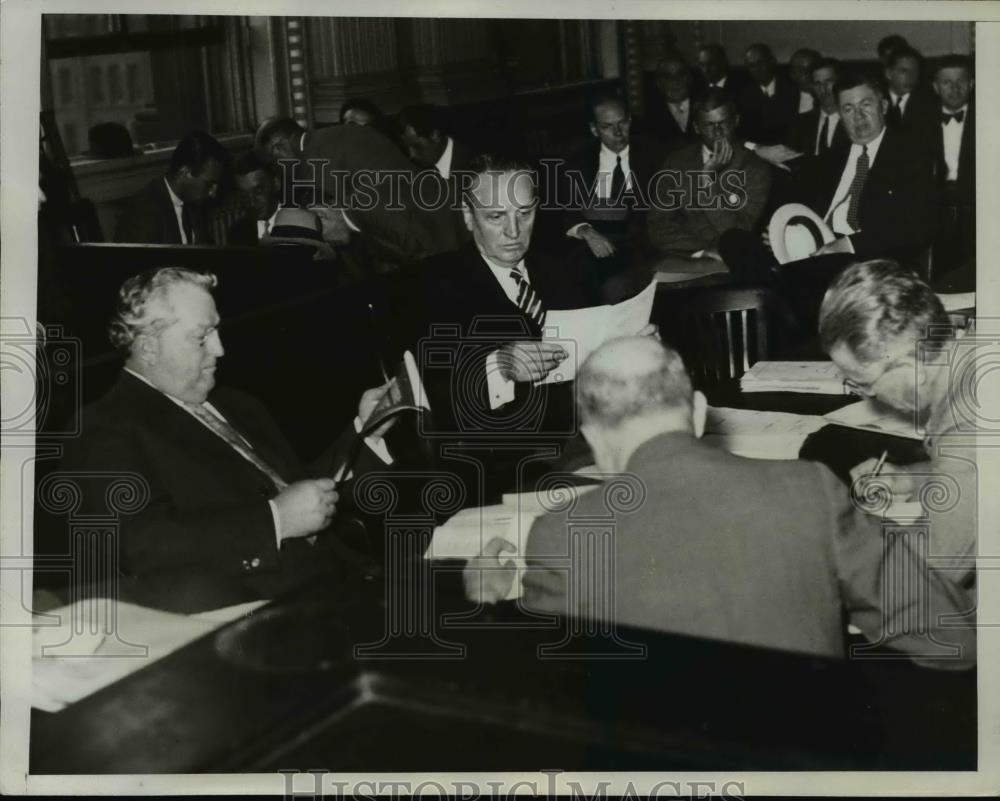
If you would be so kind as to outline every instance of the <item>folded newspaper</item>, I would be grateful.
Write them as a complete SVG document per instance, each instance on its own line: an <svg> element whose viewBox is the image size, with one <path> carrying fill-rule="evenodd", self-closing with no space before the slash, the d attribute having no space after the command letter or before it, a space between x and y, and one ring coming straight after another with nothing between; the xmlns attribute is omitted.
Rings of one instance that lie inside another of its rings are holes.
<svg viewBox="0 0 1000 801"><path fill-rule="evenodd" d="M759 361L739 380L742 392L790 392L828 394L851 394L842 374L832 361Z"/></svg>

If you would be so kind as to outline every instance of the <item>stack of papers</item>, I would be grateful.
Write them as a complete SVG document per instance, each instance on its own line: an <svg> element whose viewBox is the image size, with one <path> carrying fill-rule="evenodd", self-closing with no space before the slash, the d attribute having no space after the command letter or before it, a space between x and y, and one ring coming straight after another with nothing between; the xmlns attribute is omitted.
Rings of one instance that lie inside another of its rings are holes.
<svg viewBox="0 0 1000 801"><path fill-rule="evenodd" d="M642 292L631 298L614 305L606 305L573 310L550 310L546 312L544 341L559 343L567 352L567 358L549 373L541 383L558 383L574 379L578 368L591 353L610 339L638 334L649 322L657 285L654 279Z"/></svg>
<svg viewBox="0 0 1000 801"><path fill-rule="evenodd" d="M830 423L857 429L870 430L902 437L921 440L925 434L915 424L913 418L898 412L892 408L871 399L866 399L828 413L824 417Z"/></svg>
<svg viewBox="0 0 1000 801"><path fill-rule="evenodd" d="M941 301L944 308L945 312L952 312L961 310L974 309L976 306L976 292L967 292L965 293L938 293L938 297Z"/></svg>
<svg viewBox="0 0 1000 801"><path fill-rule="evenodd" d="M512 561L517 569L517 576L506 599L513 600L521 596L521 578L525 569L524 555L529 532L535 519L553 508L563 508L564 504L599 485L592 485L559 488L559 504L543 496L547 493L532 492L505 494L501 504L462 510L434 530L431 543L424 555L424 559L462 559L467 561L480 555L485 545L495 537L505 540L513 548L500 554L501 562Z"/></svg>
<svg viewBox="0 0 1000 801"><path fill-rule="evenodd" d="M828 424L824 417L818 416L722 407L710 407L707 415L704 439L707 443L716 445L736 455L759 459L797 459L806 436Z"/></svg>
<svg viewBox="0 0 1000 801"><path fill-rule="evenodd" d="M789 392L831 394L850 394L842 375L834 363L830 361L762 361L757 363L739 380L742 392Z"/></svg>

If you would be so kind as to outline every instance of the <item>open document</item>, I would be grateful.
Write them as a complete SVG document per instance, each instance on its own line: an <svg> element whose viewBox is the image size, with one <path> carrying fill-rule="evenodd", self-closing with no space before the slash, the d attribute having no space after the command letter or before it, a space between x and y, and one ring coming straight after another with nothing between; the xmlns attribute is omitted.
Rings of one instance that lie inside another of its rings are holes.
<svg viewBox="0 0 1000 801"><path fill-rule="evenodd" d="M835 424L852 428L867 430L913 439L923 439L924 434L914 422L913 416L904 414L873 399L865 399L825 414L826 421Z"/></svg>
<svg viewBox="0 0 1000 801"><path fill-rule="evenodd" d="M654 280L643 291L633 297L614 305L606 305L573 310L551 310L546 313L544 341L561 344L568 353L567 358L551 372L541 383L558 383L574 379L578 368L591 353L607 341L615 338L638 334L649 322L657 285Z"/></svg>
<svg viewBox="0 0 1000 801"><path fill-rule="evenodd" d="M723 407L710 407L707 414L704 438L706 442L716 445L736 455L760 459L796 459L807 436L826 425L827 420L819 416Z"/></svg>
<svg viewBox="0 0 1000 801"><path fill-rule="evenodd" d="M832 361L759 361L740 380L741 392L790 392L828 394L850 394L842 374Z"/></svg>

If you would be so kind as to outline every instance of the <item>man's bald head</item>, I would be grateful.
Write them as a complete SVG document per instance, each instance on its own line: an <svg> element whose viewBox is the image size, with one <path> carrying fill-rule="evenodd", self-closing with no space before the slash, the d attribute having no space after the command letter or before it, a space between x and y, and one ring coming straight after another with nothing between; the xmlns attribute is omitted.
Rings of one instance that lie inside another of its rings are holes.
<svg viewBox="0 0 1000 801"><path fill-rule="evenodd" d="M604 344L590 355L581 368L578 379L578 397L583 423L607 429L617 428L633 419L656 416L674 412L689 421L694 400L691 382L680 356L653 337L636 336L616 339Z"/></svg>

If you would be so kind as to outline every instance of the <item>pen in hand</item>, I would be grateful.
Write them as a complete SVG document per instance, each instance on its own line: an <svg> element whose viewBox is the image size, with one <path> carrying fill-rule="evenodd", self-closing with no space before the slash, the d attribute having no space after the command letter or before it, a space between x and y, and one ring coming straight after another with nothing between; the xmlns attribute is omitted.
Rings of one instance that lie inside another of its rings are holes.
<svg viewBox="0 0 1000 801"><path fill-rule="evenodd" d="M885 463L888 454L888 450L884 450L882 454L878 460L872 473L872 477L878 477Z"/></svg>

